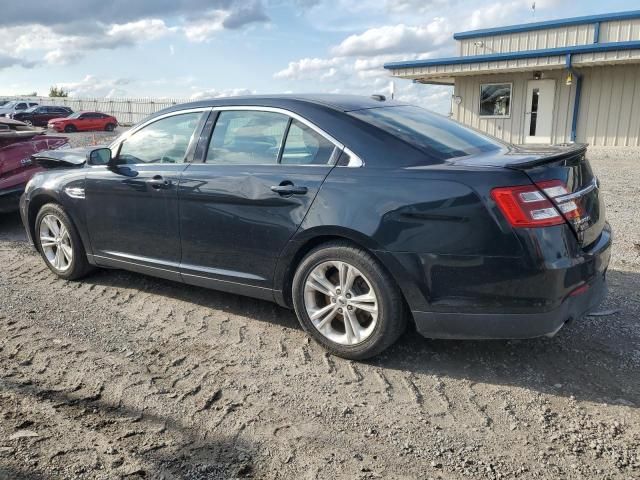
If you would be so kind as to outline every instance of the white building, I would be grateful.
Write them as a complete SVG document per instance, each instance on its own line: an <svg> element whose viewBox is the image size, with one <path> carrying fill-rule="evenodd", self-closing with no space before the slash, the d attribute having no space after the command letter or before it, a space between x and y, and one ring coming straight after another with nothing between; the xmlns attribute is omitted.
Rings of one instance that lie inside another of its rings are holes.
<svg viewBox="0 0 640 480"><path fill-rule="evenodd" d="M459 57L388 63L384 66L395 78L413 79L417 83L453 85L452 118L509 142L518 144L527 143L555 144L576 141L595 145L640 146L640 11L633 11L541 22L456 33L453 38L458 42Z"/></svg>

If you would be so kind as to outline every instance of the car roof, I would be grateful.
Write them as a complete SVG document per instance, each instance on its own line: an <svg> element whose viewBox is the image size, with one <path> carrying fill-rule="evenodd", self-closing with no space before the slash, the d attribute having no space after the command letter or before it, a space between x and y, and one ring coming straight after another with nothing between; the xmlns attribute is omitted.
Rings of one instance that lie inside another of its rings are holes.
<svg viewBox="0 0 640 480"><path fill-rule="evenodd" d="M181 104L164 110L165 112L190 108L225 106L262 106L288 108L293 104L311 104L325 107L344 112L387 106L408 105L394 100L380 100L370 97L354 95L332 94L280 94L278 95L253 95L207 99Z"/></svg>

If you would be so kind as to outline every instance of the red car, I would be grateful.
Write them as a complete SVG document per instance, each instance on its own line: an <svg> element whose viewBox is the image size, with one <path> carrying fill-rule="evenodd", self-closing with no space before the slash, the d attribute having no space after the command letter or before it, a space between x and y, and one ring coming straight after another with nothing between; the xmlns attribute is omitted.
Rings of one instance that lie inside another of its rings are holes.
<svg viewBox="0 0 640 480"><path fill-rule="evenodd" d="M115 117L99 112L77 112L67 117L51 119L48 123L47 127L58 132L63 132L70 133L78 131L114 131L119 123Z"/></svg>
<svg viewBox="0 0 640 480"><path fill-rule="evenodd" d="M20 196L23 192L26 184L36 172L43 169L32 162L31 156L42 151L70 147L67 137L46 135L40 130L35 130L28 127L23 123L2 118L0 122L0 213L4 213L18 210Z"/></svg>

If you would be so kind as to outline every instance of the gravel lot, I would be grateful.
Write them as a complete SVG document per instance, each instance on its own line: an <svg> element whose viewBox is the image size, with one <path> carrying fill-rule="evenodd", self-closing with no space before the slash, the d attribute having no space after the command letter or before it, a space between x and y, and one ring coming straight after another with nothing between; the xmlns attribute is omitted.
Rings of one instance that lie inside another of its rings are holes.
<svg viewBox="0 0 640 480"><path fill-rule="evenodd" d="M602 184L616 238L610 274L610 294L598 313L568 326L555 337L523 341L431 341L409 332L392 349L369 363L355 363L328 356L302 333L293 314L272 304L118 271L98 271L81 283L57 280L27 245L16 215L0 217L0 479L157 478L310 478L570 478L627 479L640 478L640 279L639 150L593 149L590 156Z"/></svg>

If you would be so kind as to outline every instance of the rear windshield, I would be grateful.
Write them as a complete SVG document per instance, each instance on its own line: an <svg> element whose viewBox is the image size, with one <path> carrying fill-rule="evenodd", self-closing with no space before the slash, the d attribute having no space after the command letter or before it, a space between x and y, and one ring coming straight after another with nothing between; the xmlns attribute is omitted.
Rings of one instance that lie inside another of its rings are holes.
<svg viewBox="0 0 640 480"><path fill-rule="evenodd" d="M397 106L366 109L350 112L354 116L376 126L417 147L435 159L443 161L452 158L461 157L503 149L503 145L492 139L442 116L414 106Z"/></svg>

